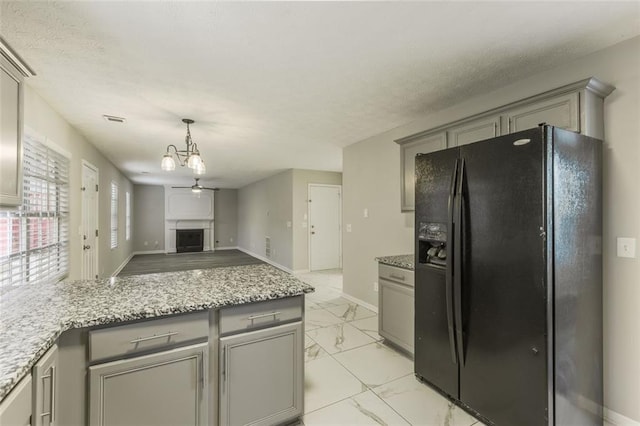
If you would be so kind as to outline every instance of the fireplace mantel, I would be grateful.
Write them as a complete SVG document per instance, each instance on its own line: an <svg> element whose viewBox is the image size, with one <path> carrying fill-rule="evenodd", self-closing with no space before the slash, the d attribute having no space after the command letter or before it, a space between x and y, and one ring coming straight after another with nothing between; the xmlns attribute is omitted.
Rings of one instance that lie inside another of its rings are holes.
<svg viewBox="0 0 640 426"><path fill-rule="evenodd" d="M205 190L198 194L192 193L190 189L176 188L171 188L171 186L165 186L165 251L168 253L176 253L176 229L204 229L204 251L214 250L214 192Z"/></svg>

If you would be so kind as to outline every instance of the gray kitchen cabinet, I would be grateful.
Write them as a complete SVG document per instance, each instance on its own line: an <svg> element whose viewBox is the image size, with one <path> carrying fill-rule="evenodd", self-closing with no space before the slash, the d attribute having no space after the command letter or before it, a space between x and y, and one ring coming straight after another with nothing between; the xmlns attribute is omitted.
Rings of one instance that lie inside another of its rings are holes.
<svg viewBox="0 0 640 426"><path fill-rule="evenodd" d="M471 116L395 140L401 147L400 163L401 169L401 211L414 211L415 185L415 155L449 147L457 146L534 127L544 123L574 131L592 137L604 139L604 100L615 88L594 78L589 78Z"/></svg>
<svg viewBox="0 0 640 426"><path fill-rule="evenodd" d="M30 373L20 381L2 401L0 404L0 425L22 426L31 425L32 411L32 377Z"/></svg>
<svg viewBox="0 0 640 426"><path fill-rule="evenodd" d="M22 144L23 122L23 77L16 67L0 53L0 153L0 170L2 170L2 178L0 182L0 206L16 206L22 204Z"/></svg>
<svg viewBox="0 0 640 426"><path fill-rule="evenodd" d="M579 114L579 92L573 92L521 106L521 107L506 111L507 133L511 133L535 127L542 123L544 123L576 132L580 132Z"/></svg>
<svg viewBox="0 0 640 426"><path fill-rule="evenodd" d="M379 264L379 290L378 294L379 300L378 333L388 342L412 355L414 351L414 271L383 264Z"/></svg>
<svg viewBox="0 0 640 426"><path fill-rule="evenodd" d="M208 378L206 370L208 363L208 342L100 364L89 367L89 425L207 425L207 397Z"/></svg>
<svg viewBox="0 0 640 426"><path fill-rule="evenodd" d="M414 211L415 195L414 191L415 185L415 156L419 153L427 153L447 148L447 137L446 132L435 132L437 133L422 134L418 135L414 138L406 138L400 146L401 156L401 199L402 211Z"/></svg>
<svg viewBox="0 0 640 426"><path fill-rule="evenodd" d="M456 126L447 131L447 147L459 146L482 140L500 136L501 132L501 115L492 115L494 116L485 117Z"/></svg>
<svg viewBox="0 0 640 426"><path fill-rule="evenodd" d="M303 388L304 384L303 369L304 361L303 356L304 338L302 321L231 335L220 339L219 393L220 401L220 424L224 426L259 425L274 425L288 422L302 415L303 411Z"/></svg>
<svg viewBox="0 0 640 426"><path fill-rule="evenodd" d="M32 426L51 426L57 424L57 397L58 359L58 348L55 343L41 358L34 366L32 370L33 384L33 413Z"/></svg>

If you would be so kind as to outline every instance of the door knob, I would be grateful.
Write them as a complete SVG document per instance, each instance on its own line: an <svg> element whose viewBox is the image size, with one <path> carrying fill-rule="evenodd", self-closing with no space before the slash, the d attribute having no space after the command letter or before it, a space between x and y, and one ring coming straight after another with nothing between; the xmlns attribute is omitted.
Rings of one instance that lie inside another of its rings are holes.
<svg viewBox="0 0 640 426"><path fill-rule="evenodd" d="M84 245L83 248L85 250L87 250L91 248L91 246L89 245Z"/></svg>
<svg viewBox="0 0 640 426"><path fill-rule="evenodd" d="M315 233L315 231L311 231L311 234L314 235Z"/></svg>

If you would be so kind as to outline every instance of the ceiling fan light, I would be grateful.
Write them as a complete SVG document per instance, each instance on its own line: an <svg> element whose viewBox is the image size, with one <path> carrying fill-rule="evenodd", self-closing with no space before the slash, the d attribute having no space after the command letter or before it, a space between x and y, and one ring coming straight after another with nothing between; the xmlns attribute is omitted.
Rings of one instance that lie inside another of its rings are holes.
<svg viewBox="0 0 640 426"><path fill-rule="evenodd" d="M203 161L199 161L201 162L198 164L193 168L194 174L199 175L204 175L206 172L206 167Z"/></svg>
<svg viewBox="0 0 640 426"><path fill-rule="evenodd" d="M200 193L202 192L202 188L195 186L194 185L191 189L192 193Z"/></svg>
<svg viewBox="0 0 640 426"><path fill-rule="evenodd" d="M168 153L167 153L163 156L161 164L161 169L164 171L171 171L175 170L176 165L172 155Z"/></svg>

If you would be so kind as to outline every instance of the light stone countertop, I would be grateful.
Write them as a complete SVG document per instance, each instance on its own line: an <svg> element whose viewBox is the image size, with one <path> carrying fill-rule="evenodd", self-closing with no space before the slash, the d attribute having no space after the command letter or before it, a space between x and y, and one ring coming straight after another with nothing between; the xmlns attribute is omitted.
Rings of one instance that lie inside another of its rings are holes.
<svg viewBox="0 0 640 426"><path fill-rule="evenodd" d="M405 255L401 255L387 256L377 257L374 259L380 263L388 265L402 268L410 270L414 270L414 254L407 254Z"/></svg>
<svg viewBox="0 0 640 426"><path fill-rule="evenodd" d="M0 296L0 401L26 375L34 364L54 343L65 330L209 309L301 295L315 290L311 287L289 274L269 265L262 264L131 276L91 281L67 281L31 286L27 284Z"/></svg>

